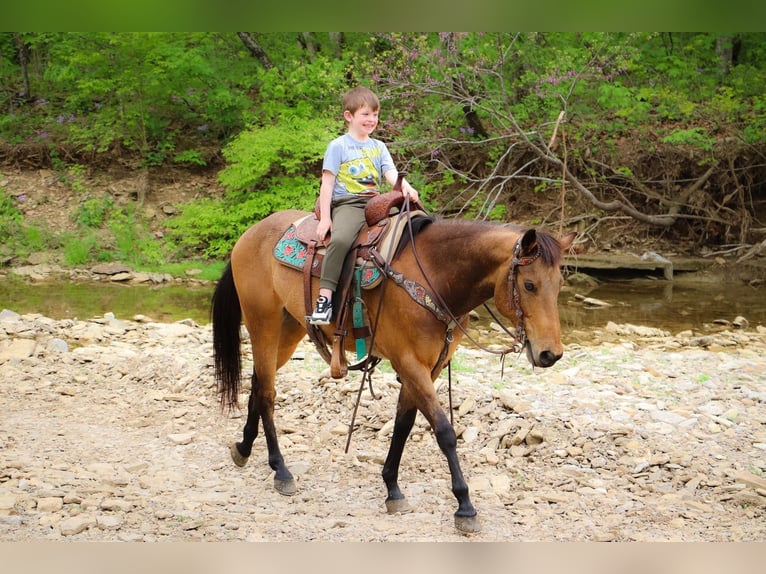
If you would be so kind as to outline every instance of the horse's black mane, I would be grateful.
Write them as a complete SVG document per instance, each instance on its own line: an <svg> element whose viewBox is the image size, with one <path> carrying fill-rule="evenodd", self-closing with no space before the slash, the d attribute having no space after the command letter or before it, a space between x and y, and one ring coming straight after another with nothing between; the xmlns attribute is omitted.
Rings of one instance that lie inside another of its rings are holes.
<svg viewBox="0 0 766 574"><path fill-rule="evenodd" d="M445 220L430 216L423 216L411 218L412 232L412 238L432 223L439 221L448 221L458 227L473 228L477 226L494 226L508 228L523 233L532 227L517 224L455 219ZM561 249L557 238L547 231L536 228L537 242L540 249L540 256L544 263L549 266L558 265L561 259ZM396 252L395 257L397 257L410 241L410 231L405 231Z"/></svg>
<svg viewBox="0 0 766 574"><path fill-rule="evenodd" d="M431 216L421 216L417 217L412 217L410 220L412 234L409 230L405 230L393 258L397 258L405 247L409 244L411 237L415 236L423 230L427 226L435 221L435 217Z"/></svg>

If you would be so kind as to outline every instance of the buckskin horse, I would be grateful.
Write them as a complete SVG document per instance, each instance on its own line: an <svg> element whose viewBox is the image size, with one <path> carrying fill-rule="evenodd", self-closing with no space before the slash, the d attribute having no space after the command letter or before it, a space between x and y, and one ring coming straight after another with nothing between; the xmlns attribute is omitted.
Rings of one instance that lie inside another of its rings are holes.
<svg viewBox="0 0 766 574"><path fill-rule="evenodd" d="M515 325L528 360L536 367L551 367L563 356L557 300L563 279L560 270L563 251L571 247L575 233L558 239L547 232L508 224L436 218L408 238L389 266L428 295L441 312L419 302L399 284L380 285L363 293L365 307L375 331L370 355L388 360L401 382L390 446L381 474L387 490L386 507L389 514L411 510L397 482L404 447L419 411L425 416L446 458L451 476L452 492L456 498L455 527L463 533L481 530L457 456L455 431L436 394L434 382L448 362L466 331L470 311L492 298L498 311ZM245 466L262 422L275 489L286 496L296 493L296 484L279 448L274 415L276 371L290 359L299 342L307 335L303 274L275 260L273 248L289 225L309 213L291 210L274 213L248 229L236 242L227 265L215 289L211 303L216 377L223 407L237 408L241 383L240 326L243 321L250 335L253 359L252 383L242 441L231 444L231 455L237 466ZM328 337L333 337L333 325L320 327ZM354 350L354 339L347 340L347 350ZM314 277L312 291L319 289Z"/></svg>

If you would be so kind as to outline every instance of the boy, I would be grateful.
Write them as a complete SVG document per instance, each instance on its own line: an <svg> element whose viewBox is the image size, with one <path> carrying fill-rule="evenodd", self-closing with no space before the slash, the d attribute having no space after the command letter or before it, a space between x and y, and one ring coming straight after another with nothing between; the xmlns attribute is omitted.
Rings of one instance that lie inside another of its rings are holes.
<svg viewBox="0 0 766 574"><path fill-rule="evenodd" d="M332 317L332 296L337 287L344 260L365 220L364 209L370 198L378 194L384 177L392 186L396 181L398 173L389 151L383 141L369 137L377 126L380 105L377 96L367 87L355 87L343 96L343 114L347 127L347 133L330 142L325 153L320 190L320 218L317 230L318 240L323 241L328 232L332 232L322 264L319 295L309 322L315 325L329 324ZM413 202L418 200L418 192L404 179L401 192Z"/></svg>

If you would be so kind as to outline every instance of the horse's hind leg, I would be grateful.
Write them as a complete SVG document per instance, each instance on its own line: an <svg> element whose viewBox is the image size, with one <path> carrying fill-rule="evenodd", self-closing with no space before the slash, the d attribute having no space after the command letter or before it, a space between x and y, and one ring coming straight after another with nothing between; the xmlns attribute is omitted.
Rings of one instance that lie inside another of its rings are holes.
<svg viewBox="0 0 766 574"><path fill-rule="evenodd" d="M386 507L389 514L410 512L412 509L400 489L398 483L398 476L401 459L406 441L413 427L417 412L416 407L403 408L400 397L389 451L381 473L387 489Z"/></svg>
<svg viewBox="0 0 766 574"><path fill-rule="evenodd" d="M242 442L238 442L231 445L230 449L232 458L236 465L242 467L246 464L251 453L254 440L257 438L260 415L255 403L257 380L256 374L254 371L251 381L251 391L248 402L248 413L246 423L243 430L243 438Z"/></svg>
<svg viewBox="0 0 766 574"><path fill-rule="evenodd" d="M289 316L283 314L281 327L271 330L265 329L260 331L265 335L257 338L251 335L254 367L250 397L248 403L248 416L243 432L243 441L231 446L231 455L236 464L243 467L251 453L253 442L257 436L259 420L262 424L267 444L269 466L275 471L274 488L283 495L293 495L297 489L293 476L286 465L278 443L274 415L274 405L276 396L275 385L276 370L288 361L303 335L302 326ZM279 332L277 344L273 336L273 331Z"/></svg>
<svg viewBox="0 0 766 574"><path fill-rule="evenodd" d="M274 486L277 491L285 495L294 495L297 489L294 479L287 467L279 447L274 420L274 402L275 396L273 378L270 385L262 383L254 371L252 382L252 387L248 404L248 414L246 423L243 430L243 440L234 444L230 447L232 459L239 466L245 465L252 451L252 446L258 434L259 421L263 423L263 429L267 444L269 466L275 471Z"/></svg>

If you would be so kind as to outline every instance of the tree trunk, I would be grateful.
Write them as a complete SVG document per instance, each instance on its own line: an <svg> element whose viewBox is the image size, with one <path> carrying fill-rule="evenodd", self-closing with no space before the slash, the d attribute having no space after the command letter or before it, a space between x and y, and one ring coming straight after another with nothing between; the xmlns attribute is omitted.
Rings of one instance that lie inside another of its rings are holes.
<svg viewBox="0 0 766 574"><path fill-rule="evenodd" d="M330 40L333 47L335 57L339 59L341 57L345 40L345 36L343 32L329 32L328 35Z"/></svg>
<svg viewBox="0 0 766 574"><path fill-rule="evenodd" d="M298 41L300 45L304 50L308 52L311 60L313 61L316 55L317 51L317 43L313 33L311 32L302 32L299 36Z"/></svg>
<svg viewBox="0 0 766 574"><path fill-rule="evenodd" d="M238 37L239 37L252 56L258 60L266 70L273 68L273 64L271 62L269 57L251 33L247 32L237 32Z"/></svg>
<svg viewBox="0 0 766 574"><path fill-rule="evenodd" d="M28 47L24 42L21 33L14 33L13 37L22 73L23 83L23 92L20 96L27 102L31 101L32 97L28 71L29 53Z"/></svg>
<svg viewBox="0 0 766 574"><path fill-rule="evenodd" d="M718 75L719 81L723 81L730 71L733 59L733 37L728 35L726 36L720 36L716 38L716 44L715 46L719 61Z"/></svg>

